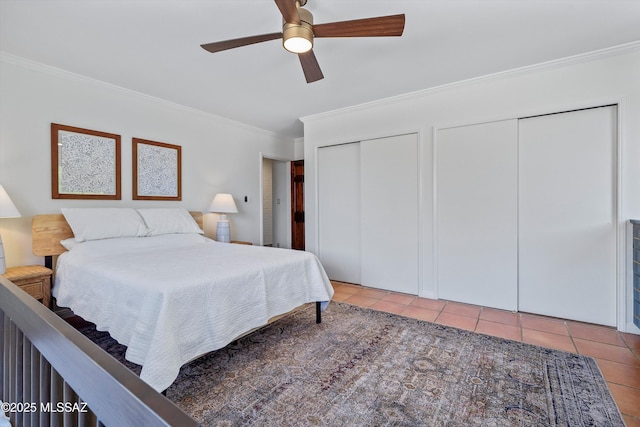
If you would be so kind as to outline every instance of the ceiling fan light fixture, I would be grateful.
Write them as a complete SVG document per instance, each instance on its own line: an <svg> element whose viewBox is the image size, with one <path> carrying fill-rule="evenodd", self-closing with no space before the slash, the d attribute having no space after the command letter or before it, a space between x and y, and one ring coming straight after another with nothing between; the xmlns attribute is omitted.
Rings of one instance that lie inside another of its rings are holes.
<svg viewBox="0 0 640 427"><path fill-rule="evenodd" d="M298 6L297 9L298 15L300 19L300 24L296 24L284 22L283 27L283 45L285 49L293 53L303 53L307 52L313 48L313 15L307 10ZM301 5L299 1L297 5Z"/></svg>
<svg viewBox="0 0 640 427"><path fill-rule="evenodd" d="M306 37L294 35L289 37L283 38L283 44L284 48L290 52L295 53L302 53L307 52L312 49L313 45L312 41Z"/></svg>

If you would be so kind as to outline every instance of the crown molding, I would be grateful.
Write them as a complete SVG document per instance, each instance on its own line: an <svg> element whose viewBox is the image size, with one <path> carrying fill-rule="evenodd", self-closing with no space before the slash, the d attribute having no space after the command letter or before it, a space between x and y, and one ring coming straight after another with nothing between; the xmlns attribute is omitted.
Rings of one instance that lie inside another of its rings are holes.
<svg viewBox="0 0 640 427"><path fill-rule="evenodd" d="M540 63L458 81L382 99L343 108L306 116L299 118L304 123L311 122L315 120L331 117L349 112L389 105L423 97L430 94L458 87L485 81L493 80L505 77L523 75L544 70L549 70L569 65L587 62L599 59L631 53L640 52L640 40L636 41L572 56L561 58Z"/></svg>
<svg viewBox="0 0 640 427"><path fill-rule="evenodd" d="M112 90L141 99L201 116L210 119L238 128L272 137L294 141L290 137L221 116L176 103L109 83L38 62L1 51L0 52L0 62L16 65L38 72L63 78L69 80L77 81Z"/></svg>

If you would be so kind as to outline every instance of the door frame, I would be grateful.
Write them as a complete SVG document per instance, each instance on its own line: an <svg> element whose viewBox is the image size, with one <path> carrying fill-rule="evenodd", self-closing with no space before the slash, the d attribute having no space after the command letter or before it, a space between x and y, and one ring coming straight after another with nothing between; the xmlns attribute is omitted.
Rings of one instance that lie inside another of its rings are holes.
<svg viewBox="0 0 640 427"><path fill-rule="evenodd" d="M266 155L259 151L258 166L258 197L259 211L258 215L259 225L259 237L258 241L260 246L264 246L264 226L263 222L264 214L264 203L263 199L264 195L263 186L263 160L266 159L286 163L291 163L290 159L274 156ZM291 221L291 195L289 191L287 191L284 206L285 216L285 220L288 225ZM288 189L290 186L290 174L287 173L285 178L286 180L285 185ZM289 248L291 245L291 238L290 233L287 233L287 239L286 243Z"/></svg>
<svg viewBox="0 0 640 427"><path fill-rule="evenodd" d="M289 173L290 203L289 211L291 216L290 219L290 247L293 249L302 250L306 250L305 225L305 220L304 215L305 215L304 192L304 159L289 161ZM298 197L302 198L302 237L301 235L302 243L302 247L294 247L296 240L296 226L295 209ZM297 164L301 164L303 169L302 178L302 186L296 186L295 184L294 171Z"/></svg>

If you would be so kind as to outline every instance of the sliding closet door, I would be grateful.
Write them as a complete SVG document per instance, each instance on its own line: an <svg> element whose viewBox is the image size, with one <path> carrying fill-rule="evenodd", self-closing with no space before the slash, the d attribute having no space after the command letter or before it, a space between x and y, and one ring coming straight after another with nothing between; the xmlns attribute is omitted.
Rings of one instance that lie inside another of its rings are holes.
<svg viewBox="0 0 640 427"><path fill-rule="evenodd" d="M519 121L520 179L519 217L520 231L519 256L519 310L607 325L616 325L616 236L615 232L616 204L615 192L616 136L616 107L604 107L524 119Z"/></svg>
<svg viewBox="0 0 640 427"><path fill-rule="evenodd" d="M354 143L318 148L318 195L319 217L318 221L319 233L319 257L330 279L354 283L361 283L360 274L360 143Z"/></svg>
<svg viewBox="0 0 640 427"><path fill-rule="evenodd" d="M361 283L366 286L417 295L419 278L418 245L418 146L417 133L360 142L361 178Z"/></svg>
<svg viewBox="0 0 640 427"><path fill-rule="evenodd" d="M437 269L438 291L440 298L504 309L516 310L517 303L517 120L508 120L439 130L437 137L436 207L437 211Z"/></svg>

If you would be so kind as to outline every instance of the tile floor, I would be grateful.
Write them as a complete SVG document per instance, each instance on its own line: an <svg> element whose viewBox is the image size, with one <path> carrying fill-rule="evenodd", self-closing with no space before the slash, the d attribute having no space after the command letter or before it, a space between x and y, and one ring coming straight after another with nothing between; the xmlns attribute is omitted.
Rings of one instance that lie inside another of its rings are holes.
<svg viewBox="0 0 640 427"><path fill-rule="evenodd" d="M542 316L501 310L449 301L429 299L333 281L335 293L333 300L478 332L547 347L590 356L595 358L608 384L610 390L628 427L640 427L640 335L620 333L613 328Z"/></svg>

